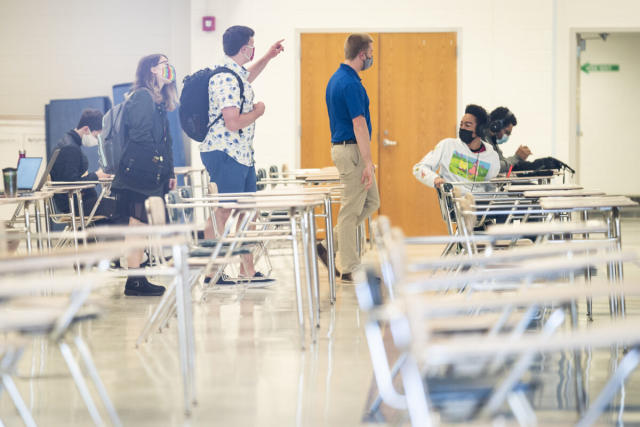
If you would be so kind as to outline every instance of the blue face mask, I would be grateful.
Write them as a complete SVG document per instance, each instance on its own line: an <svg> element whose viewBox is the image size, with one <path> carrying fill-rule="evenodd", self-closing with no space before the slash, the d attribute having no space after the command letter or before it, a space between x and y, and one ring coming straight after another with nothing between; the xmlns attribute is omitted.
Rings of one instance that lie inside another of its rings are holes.
<svg viewBox="0 0 640 427"><path fill-rule="evenodd" d="M505 133L502 138L496 140L496 143L499 144L503 144L507 142L509 138L509 135Z"/></svg>
<svg viewBox="0 0 640 427"><path fill-rule="evenodd" d="M364 60L362 71L369 69L373 64L373 56L371 57L365 57L365 62Z"/></svg>

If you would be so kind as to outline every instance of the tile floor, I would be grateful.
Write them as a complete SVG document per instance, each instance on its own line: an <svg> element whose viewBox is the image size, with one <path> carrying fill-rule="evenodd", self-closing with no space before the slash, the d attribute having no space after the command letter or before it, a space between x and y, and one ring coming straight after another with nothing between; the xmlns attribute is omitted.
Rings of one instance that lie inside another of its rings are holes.
<svg viewBox="0 0 640 427"><path fill-rule="evenodd" d="M155 335L150 342L137 349L134 344L144 322L159 299L126 297L122 295L123 284L118 282L97 292L105 307L102 319L82 324L82 334L88 339L97 366L124 425L141 426L279 426L283 425L318 426L394 425L406 423L406 414L385 410L375 419L365 417L367 405L375 388L366 340L362 331L362 315L357 306L353 285L339 284L336 305L328 304L328 287L325 268L321 269L322 291L322 313L317 342L305 351L300 350L290 256L274 257L276 284L268 289L230 290L211 295L207 302L195 305L195 320L198 405L190 418L184 418L175 326ZM84 405L69 376L57 348L41 339L35 339L28 347L19 365L18 387L40 426L87 426L92 424ZM545 360L543 371L544 384L533 401L539 409L542 423L568 424L576 420L575 406L571 397L571 382L561 374L568 369L566 356ZM621 419L629 424L640 423L640 371L632 377L626 388L625 407ZM599 388L609 368L609 352L593 352L591 360L590 390ZM624 247L640 250L640 219L627 217L623 222ZM7 426L22 425L7 395L0 396L0 418ZM622 400L618 397L612 410L600 420L604 425L615 425ZM597 303L595 309L596 318L609 315L606 303ZM639 268L631 267L624 271L630 280L640 279ZM629 313L639 313L640 301L630 301L628 305Z"/></svg>

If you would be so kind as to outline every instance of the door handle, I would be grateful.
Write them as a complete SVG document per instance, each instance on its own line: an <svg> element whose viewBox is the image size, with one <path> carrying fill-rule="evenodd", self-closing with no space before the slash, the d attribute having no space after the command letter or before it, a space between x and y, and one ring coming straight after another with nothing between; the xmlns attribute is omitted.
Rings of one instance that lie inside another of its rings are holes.
<svg viewBox="0 0 640 427"><path fill-rule="evenodd" d="M384 138L383 141L383 146L396 146L398 145L397 141L390 140L386 138Z"/></svg>

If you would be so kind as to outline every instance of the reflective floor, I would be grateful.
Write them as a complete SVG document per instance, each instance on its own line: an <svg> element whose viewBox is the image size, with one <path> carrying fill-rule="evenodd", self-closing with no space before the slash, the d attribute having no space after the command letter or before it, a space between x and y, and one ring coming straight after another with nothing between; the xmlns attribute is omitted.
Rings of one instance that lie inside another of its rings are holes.
<svg viewBox="0 0 640 427"><path fill-rule="evenodd" d="M407 423L406 414L383 407L377 417L370 417L365 413L375 391L368 350L353 285L338 284L336 305L329 305L326 269L321 269L322 293L322 314L317 343L301 352L296 317L292 267L289 255L272 258L277 283L268 289L236 289L212 294L207 302L195 305L198 405L190 418L184 417L175 325L152 337L151 341L136 350L135 341L145 320L157 302L157 298L123 297L123 283L115 283L96 292L105 309L101 319L84 323L81 332L88 341L98 369L124 425L147 426L199 425L250 426L306 426L402 425ZM33 339L19 365L18 387L38 424L48 426L87 426L93 423L56 347L41 339ZM535 368L543 382L535 391L533 397L541 425L568 424L577 420L573 355L556 355L538 360ZM636 372L628 382L623 396L618 396L611 409L600 421L603 425L615 425L618 419L629 425L640 423L640 372ZM611 351L584 353L581 364L588 366L587 391L592 398L606 379L611 365ZM624 247L640 250L640 219L630 218L623 221ZM6 393L0 396L0 418L8 426L22 424ZM607 301L595 301L595 321L608 316ZM638 267L626 267L625 274L630 281L640 279ZM628 300L628 313L640 314L640 301ZM579 310L584 320L584 304Z"/></svg>

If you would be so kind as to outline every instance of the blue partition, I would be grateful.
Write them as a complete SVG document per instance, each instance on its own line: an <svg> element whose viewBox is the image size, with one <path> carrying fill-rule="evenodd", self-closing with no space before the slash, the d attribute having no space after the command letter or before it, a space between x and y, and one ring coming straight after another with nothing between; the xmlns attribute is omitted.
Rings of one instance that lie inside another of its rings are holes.
<svg viewBox="0 0 640 427"><path fill-rule="evenodd" d="M80 118L82 111L88 108L96 109L105 112L111 108L111 100L107 97L90 97L92 98L52 100L45 107L46 146L47 158L66 132L76 127ZM89 161L88 171L94 171L99 168L98 157L98 148L94 147L88 148L83 146L82 149Z"/></svg>

